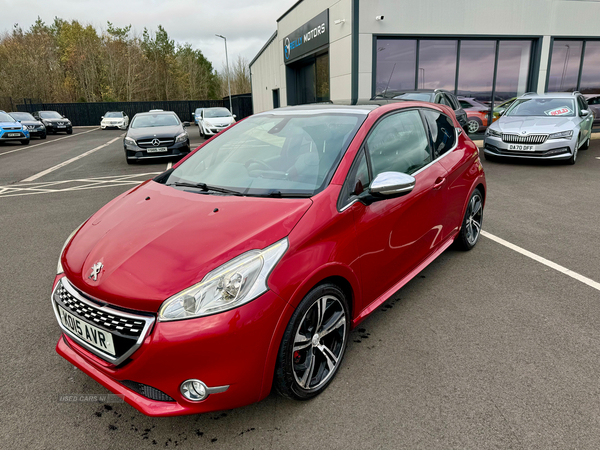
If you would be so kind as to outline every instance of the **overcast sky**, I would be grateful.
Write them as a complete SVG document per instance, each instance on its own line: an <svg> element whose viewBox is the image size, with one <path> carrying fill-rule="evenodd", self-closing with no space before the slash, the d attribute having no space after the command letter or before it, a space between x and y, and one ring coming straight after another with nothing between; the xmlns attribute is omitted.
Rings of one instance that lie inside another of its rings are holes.
<svg viewBox="0 0 600 450"><path fill-rule="evenodd" d="M216 37L215 33L224 35L227 39L230 62L241 55L250 61L276 29L276 20L294 4L297 0L138 0L0 0L0 34L11 30L16 22L24 29L30 28L39 15L46 24L51 24L56 16L69 21L75 19L83 23L90 23L98 29L106 27L107 20L120 27L131 24L136 33L141 34L144 27L154 31L160 23L177 43L189 42L195 49L200 49L218 71L225 63L224 45L222 39Z"/></svg>

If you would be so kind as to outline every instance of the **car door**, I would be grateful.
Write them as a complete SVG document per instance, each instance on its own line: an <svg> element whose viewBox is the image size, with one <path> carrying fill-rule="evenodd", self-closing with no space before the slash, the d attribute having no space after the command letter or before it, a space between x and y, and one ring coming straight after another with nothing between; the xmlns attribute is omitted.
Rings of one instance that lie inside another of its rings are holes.
<svg viewBox="0 0 600 450"><path fill-rule="evenodd" d="M579 145L583 145L591 136L591 132L594 119L594 117L591 111L589 111L589 107L584 97L580 95L577 96L577 100L579 112L579 116L581 120L580 129L581 129L580 140ZM581 116L581 111L588 110L589 114L585 117Z"/></svg>
<svg viewBox="0 0 600 450"><path fill-rule="evenodd" d="M391 113L385 116L374 125L358 154L345 186L345 201L353 211L360 257L361 275L365 305L375 300L406 276L441 244L443 216L443 192L446 170L438 162L433 162L428 135L418 108ZM378 174L390 171L412 174L416 180L414 189L404 196L383 199L367 205L361 202L353 201L360 192L367 189ZM356 178L356 173L362 174L362 178Z"/></svg>
<svg viewBox="0 0 600 450"><path fill-rule="evenodd" d="M459 229L462 224L464 202L469 196L473 179L479 175L479 171L472 171L472 167L475 163L477 150L475 146L469 147L459 146L459 137L462 130L456 128L452 119L440 111L431 109L423 109L422 113L430 131L434 158L446 169L446 182L444 188L444 229L443 239L449 238Z"/></svg>

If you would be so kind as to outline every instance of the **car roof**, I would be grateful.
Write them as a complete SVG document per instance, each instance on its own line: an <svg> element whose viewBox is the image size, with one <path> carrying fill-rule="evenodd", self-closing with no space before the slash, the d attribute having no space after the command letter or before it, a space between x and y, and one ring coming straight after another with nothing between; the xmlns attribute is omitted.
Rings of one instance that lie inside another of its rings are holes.
<svg viewBox="0 0 600 450"><path fill-rule="evenodd" d="M580 95L580 93L576 91L577 92L557 92L541 93L543 94L533 92L524 94L519 97L520 98L573 98L577 95Z"/></svg>
<svg viewBox="0 0 600 450"><path fill-rule="evenodd" d="M322 113L353 114L358 114L367 115L376 108L382 105L374 104L349 105L347 104L331 104L311 104L283 107L261 113L256 114L256 116L265 115L282 115L305 114L313 113L316 114Z"/></svg>
<svg viewBox="0 0 600 450"><path fill-rule="evenodd" d="M136 116L153 115L151 116L158 115L178 115L173 111L164 111L160 110L162 111L157 111L143 112L137 113Z"/></svg>

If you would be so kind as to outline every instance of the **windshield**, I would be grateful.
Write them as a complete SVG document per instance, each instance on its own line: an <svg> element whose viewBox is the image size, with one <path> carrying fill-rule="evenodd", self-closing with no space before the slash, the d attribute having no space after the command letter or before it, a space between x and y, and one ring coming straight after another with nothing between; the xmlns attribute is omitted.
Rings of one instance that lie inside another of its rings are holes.
<svg viewBox="0 0 600 450"><path fill-rule="evenodd" d="M409 100L421 101L430 102L431 100L432 94L428 93L404 93L402 94L396 95L392 98L394 99Z"/></svg>
<svg viewBox="0 0 600 450"><path fill-rule="evenodd" d="M148 114L146 115L136 116L131 124L131 128L147 128L152 127L173 126L178 125L180 122L175 114Z"/></svg>
<svg viewBox="0 0 600 450"><path fill-rule="evenodd" d="M4 112L0 112L0 122L15 122L16 120L8 114Z"/></svg>
<svg viewBox="0 0 600 450"><path fill-rule="evenodd" d="M195 115L199 116L201 113L203 109L204 108L197 108L195 111Z"/></svg>
<svg viewBox="0 0 600 450"><path fill-rule="evenodd" d="M122 118L123 116L124 115L120 112L107 112L104 117L107 118Z"/></svg>
<svg viewBox="0 0 600 450"><path fill-rule="evenodd" d="M43 111L39 113L39 114L41 118L50 119L60 119L64 118L57 112L53 111Z"/></svg>
<svg viewBox="0 0 600 450"><path fill-rule="evenodd" d="M505 115L508 116L554 116L571 117L575 115L574 99L562 98L533 98L531 99L520 99L515 101Z"/></svg>
<svg viewBox="0 0 600 450"><path fill-rule="evenodd" d="M204 115L205 118L214 118L231 117L231 113L225 108L211 108L205 110Z"/></svg>
<svg viewBox="0 0 600 450"><path fill-rule="evenodd" d="M9 113L15 120L28 121L35 121L34 117L29 113L23 112L13 112Z"/></svg>
<svg viewBox="0 0 600 450"><path fill-rule="evenodd" d="M326 113L309 115L262 115L249 118L213 139L173 171L164 182L168 184L180 183L205 184L237 191L245 195L264 196L311 196L325 188L349 144L365 117L353 114Z"/></svg>

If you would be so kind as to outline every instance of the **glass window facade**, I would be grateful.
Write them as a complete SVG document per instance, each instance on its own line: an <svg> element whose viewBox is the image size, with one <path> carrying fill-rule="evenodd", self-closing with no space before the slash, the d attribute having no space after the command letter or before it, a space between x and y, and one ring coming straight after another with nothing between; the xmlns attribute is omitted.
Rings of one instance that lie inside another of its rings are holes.
<svg viewBox="0 0 600 450"><path fill-rule="evenodd" d="M457 40L420 40L419 52L418 88L423 89L442 89L454 91L455 87L456 68L457 44Z"/></svg>
<svg viewBox="0 0 600 450"><path fill-rule="evenodd" d="M600 94L600 40L577 40L557 39L553 41L547 88L547 92L568 92L577 90L585 94Z"/></svg>
<svg viewBox="0 0 600 450"><path fill-rule="evenodd" d="M490 121L491 111L495 105L523 94L529 90L533 44L533 40L498 39L418 39L385 37L377 39L376 69L375 78L375 96L392 97L394 92L419 89L444 89L466 98L475 101L471 108L465 108L468 118L478 122L484 129Z"/></svg>
<svg viewBox="0 0 600 450"><path fill-rule="evenodd" d="M406 39L401 40L393 39L378 39L377 44L377 52L376 69L377 73L376 90L376 95L384 95L389 92L396 91L411 90L415 88L416 66L416 57L417 41Z"/></svg>

